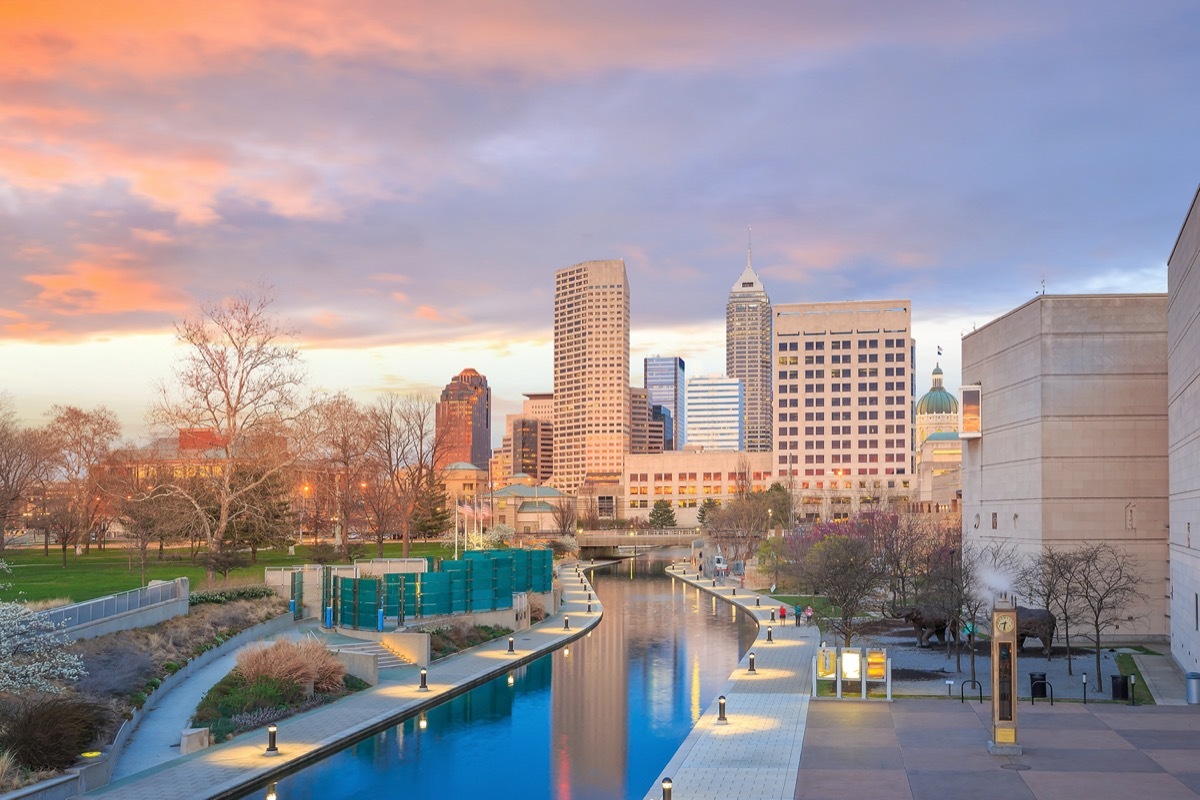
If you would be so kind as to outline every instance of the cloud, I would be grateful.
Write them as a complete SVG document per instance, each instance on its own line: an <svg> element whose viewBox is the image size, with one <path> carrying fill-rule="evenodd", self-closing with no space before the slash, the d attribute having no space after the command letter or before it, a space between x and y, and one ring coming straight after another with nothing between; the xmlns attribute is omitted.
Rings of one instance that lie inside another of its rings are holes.
<svg viewBox="0 0 1200 800"><path fill-rule="evenodd" d="M118 262L128 259L128 255L120 253L96 253L106 257L107 264L82 259L68 264L63 272L48 274L32 274L24 276L24 280L40 288L28 305L55 315L66 316L95 315L116 315L129 313L161 312L175 315L188 309L187 299L177 291L159 284L143 276L143 268L124 266Z"/></svg>

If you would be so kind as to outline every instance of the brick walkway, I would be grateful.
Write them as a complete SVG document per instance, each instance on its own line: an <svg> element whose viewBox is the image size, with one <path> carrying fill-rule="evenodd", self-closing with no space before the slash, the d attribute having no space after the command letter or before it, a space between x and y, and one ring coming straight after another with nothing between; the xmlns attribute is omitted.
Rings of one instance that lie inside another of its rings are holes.
<svg viewBox="0 0 1200 800"><path fill-rule="evenodd" d="M603 605L593 596L591 613L587 611L590 584L575 576L574 565L562 567L563 606L545 620L515 634L515 655L507 654L507 637L437 662L428 669L427 691L419 691L419 667L409 666L381 671L379 685L333 704L278 722L278 757L265 756L266 730L251 731L224 743L119 780L83 796L117 800L159 800L164 797L213 798L236 796L246 785L263 782L299 763L315 761L344 747L347 740L396 723L461 691L503 674L516 665L527 663L583 634L599 622ZM564 616L569 617L570 630L564 630Z"/></svg>

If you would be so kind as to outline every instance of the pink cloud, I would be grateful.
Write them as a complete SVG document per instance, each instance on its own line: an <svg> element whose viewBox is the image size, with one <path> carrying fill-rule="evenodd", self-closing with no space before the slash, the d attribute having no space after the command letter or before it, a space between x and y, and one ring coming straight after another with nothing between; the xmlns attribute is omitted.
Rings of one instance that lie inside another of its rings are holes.
<svg viewBox="0 0 1200 800"><path fill-rule="evenodd" d="M415 309L411 316L415 319L442 324L454 324L458 325L468 322L466 318L460 314L452 313L444 313L433 307L428 305L421 305Z"/></svg>
<svg viewBox="0 0 1200 800"><path fill-rule="evenodd" d="M23 276L25 280L41 289L29 304L57 315L68 316L154 312L179 313L188 309L189 305L186 297L180 292L142 277L142 270L122 265L121 260L129 260L125 254L110 254L109 263L79 260L67 265L64 272L52 274L35 274Z"/></svg>

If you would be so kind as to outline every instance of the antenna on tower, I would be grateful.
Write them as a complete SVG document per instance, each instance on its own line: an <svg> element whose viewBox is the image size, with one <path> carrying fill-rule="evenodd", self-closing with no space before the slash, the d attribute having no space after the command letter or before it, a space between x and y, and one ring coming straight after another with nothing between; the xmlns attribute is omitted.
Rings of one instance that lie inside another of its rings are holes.
<svg viewBox="0 0 1200 800"><path fill-rule="evenodd" d="M747 266L748 268L752 267L752 233L751 228L748 224L747 229Z"/></svg>

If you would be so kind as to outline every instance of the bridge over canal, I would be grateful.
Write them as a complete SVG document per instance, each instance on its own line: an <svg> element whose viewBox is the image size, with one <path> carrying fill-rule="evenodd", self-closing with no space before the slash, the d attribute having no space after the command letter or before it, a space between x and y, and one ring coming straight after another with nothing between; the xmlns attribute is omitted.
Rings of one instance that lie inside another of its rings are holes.
<svg viewBox="0 0 1200 800"><path fill-rule="evenodd" d="M691 546L693 542L705 541L698 529L687 528L685 529L649 529L593 530L583 531L577 536L582 556L609 556L630 555L660 547Z"/></svg>

